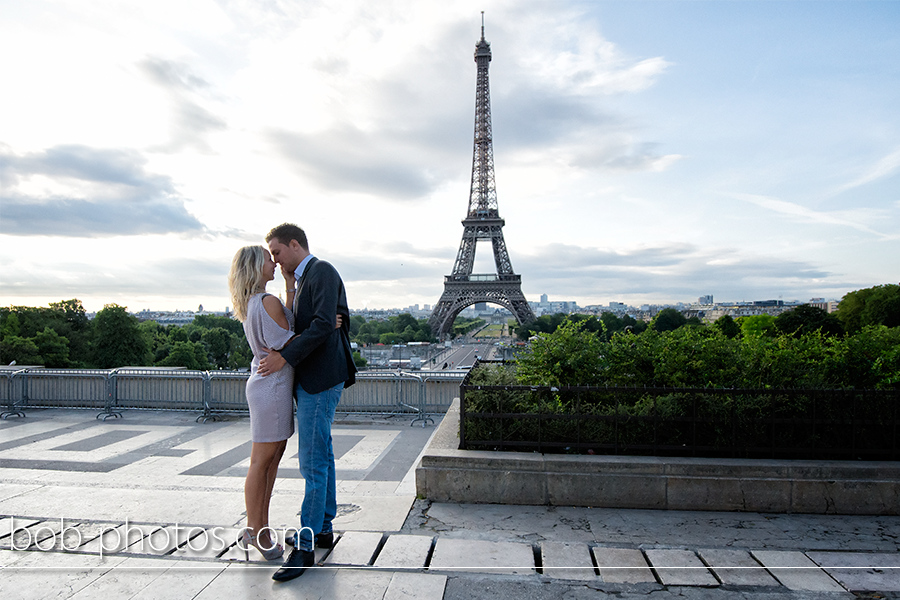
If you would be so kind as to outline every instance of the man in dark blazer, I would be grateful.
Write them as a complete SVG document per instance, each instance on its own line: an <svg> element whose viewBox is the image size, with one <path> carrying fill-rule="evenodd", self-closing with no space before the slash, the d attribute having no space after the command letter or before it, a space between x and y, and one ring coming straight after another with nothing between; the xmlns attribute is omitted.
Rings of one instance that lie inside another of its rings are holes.
<svg viewBox="0 0 900 600"><path fill-rule="evenodd" d="M330 547L333 542L332 522L336 515L335 460L332 446L331 427L342 389L354 384L356 371L349 342L349 310L343 282L334 267L310 254L305 232L294 224L282 224L271 230L266 238L273 260L280 265L287 287L287 302L293 307L295 336L283 349L270 351L260 362L258 372L263 375L276 371L288 363L294 367L298 430L300 471L305 480L305 490L301 510L301 529L295 537L291 553L284 565L272 576L277 582L293 579L315 564L314 545ZM335 314L341 316L341 328L335 328Z"/></svg>

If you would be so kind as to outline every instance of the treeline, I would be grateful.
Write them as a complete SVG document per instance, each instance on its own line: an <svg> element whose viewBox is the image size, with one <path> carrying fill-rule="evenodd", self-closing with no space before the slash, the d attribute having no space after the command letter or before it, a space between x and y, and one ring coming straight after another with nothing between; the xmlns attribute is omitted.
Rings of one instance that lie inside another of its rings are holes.
<svg viewBox="0 0 900 600"><path fill-rule="evenodd" d="M0 364L14 364L55 368L89 368L106 369L128 366L180 367L199 370L249 368L253 357L240 322L231 318L211 315L198 315L190 325L162 325L154 321L140 322L123 307L114 304L105 306L91 321L79 300L73 299L52 303L47 307L27 307L17 306L0 308ZM351 316L351 340L363 345L380 343L390 345L417 341L436 342L426 319L417 319L406 313L381 321L367 321L361 316ZM458 318L454 326L454 335L461 335L483 324L483 320ZM358 367L363 368L366 361L355 351L354 358Z"/></svg>
<svg viewBox="0 0 900 600"><path fill-rule="evenodd" d="M642 331L626 326L611 331L607 323L619 325L621 321L578 315L562 316L553 333L540 332L517 362L514 380L504 380L491 383L535 385L617 385L624 386L763 388L894 387L900 385L900 285L885 285L849 293L840 303L838 313L831 314L806 304L774 317L766 315L733 319L725 315L709 326L688 319L673 309L662 310ZM511 377L498 371L484 377Z"/></svg>
<svg viewBox="0 0 900 600"><path fill-rule="evenodd" d="M80 301L73 299L50 304L46 307L0 307L0 363L42 366L53 368L88 368L107 369L125 366L150 366L181 367L198 370L247 368L253 359L240 322L229 318L210 315L198 315L191 324L165 326L153 321L140 322L123 307L113 304L106 306L90 321Z"/></svg>
<svg viewBox="0 0 900 600"><path fill-rule="evenodd" d="M408 313L405 313L382 320L373 320L367 321L360 315L351 316L350 331L351 340L361 345L380 344L390 345L414 342L428 342L433 343L437 341L429 325L427 318L417 319ZM457 317L453 326L452 337L461 336L484 325L484 319Z"/></svg>
<svg viewBox="0 0 900 600"><path fill-rule="evenodd" d="M855 333L870 325L883 325L890 328L900 326L900 285L888 284L849 292L840 302L836 313L828 313L820 308L809 305L801 305L777 316L765 315L733 318L725 315L711 325L730 337L738 335L769 335L786 334L795 335L807 332L819 331L829 336ZM594 332L607 341L617 332L641 333L648 329L660 332L675 330L685 326L702 328L708 326L696 317L687 318L675 308L666 308L657 313L649 323L639 321L629 316L619 317L612 313L604 313L599 317L578 314L570 315L561 314L545 315L516 329L517 337L526 340L540 333L552 333L564 322L581 323L584 330Z"/></svg>

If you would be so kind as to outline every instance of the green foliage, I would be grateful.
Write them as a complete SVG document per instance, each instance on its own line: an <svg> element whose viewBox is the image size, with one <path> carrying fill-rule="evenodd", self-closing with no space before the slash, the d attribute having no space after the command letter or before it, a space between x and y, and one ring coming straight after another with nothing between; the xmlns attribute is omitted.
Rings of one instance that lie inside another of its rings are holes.
<svg viewBox="0 0 900 600"><path fill-rule="evenodd" d="M432 333L427 319L416 319L407 312L384 320L373 320L367 321L361 316L357 315L351 316L350 329L350 340L364 345L376 343L389 344L402 344L410 342L432 342L436 341Z"/></svg>
<svg viewBox="0 0 900 600"><path fill-rule="evenodd" d="M738 318L736 322L740 325L742 336L747 337L774 336L777 332L773 316L764 314L765 315L758 315Z"/></svg>
<svg viewBox="0 0 900 600"><path fill-rule="evenodd" d="M53 368L65 368L69 366L69 343L68 339L60 335L48 326L43 331L38 333L33 339L36 346L45 366Z"/></svg>
<svg viewBox="0 0 900 600"><path fill-rule="evenodd" d="M201 330L210 330L219 328L223 329L232 335L244 336L243 325L240 321L229 317L213 315L197 315L194 319L191 325Z"/></svg>
<svg viewBox="0 0 900 600"><path fill-rule="evenodd" d="M723 334L725 336L729 338L734 338L740 335L741 331L740 327L730 315L724 315L719 318L713 323L713 327Z"/></svg>
<svg viewBox="0 0 900 600"><path fill-rule="evenodd" d="M0 341L0 364L11 364L14 360L17 365L25 366L30 365L36 366L44 364L44 360L36 344L32 339L23 337L16 335L6 335Z"/></svg>
<svg viewBox="0 0 900 600"><path fill-rule="evenodd" d="M202 343L189 341L180 341L174 343L172 349L166 357L157 364L160 366L182 367L193 370L207 370L211 367L208 362L206 349Z"/></svg>
<svg viewBox="0 0 900 600"><path fill-rule="evenodd" d="M473 318L471 319L458 316L455 320L453 325L452 332L453 337L463 336L471 331L479 329L483 327L486 322L480 318Z"/></svg>
<svg viewBox="0 0 900 600"><path fill-rule="evenodd" d="M567 315L563 313L558 313L551 315L543 315L530 322L518 327L516 330L518 338L524 341L540 333L552 333L558 328L560 324L567 320Z"/></svg>
<svg viewBox="0 0 900 600"><path fill-rule="evenodd" d="M363 357L359 351L353 351L352 355L354 363L358 370L364 370L367 366L367 360Z"/></svg>
<svg viewBox="0 0 900 600"><path fill-rule="evenodd" d="M775 318L774 322L776 330L780 333L799 337L804 334L819 331L828 336L841 335L844 331L840 320L835 316L818 307L807 305L800 305L793 309L782 313Z"/></svg>
<svg viewBox="0 0 900 600"><path fill-rule="evenodd" d="M538 334L513 370L484 364L470 374L470 386L521 386L517 388L493 387L466 390L466 441L479 440L475 447L554 451L566 451L573 444L596 444L599 449L617 444L620 452L643 454L654 453L654 448L668 448L663 452L677 454L680 447L698 445L715 456L719 448L732 449L743 457L768 448L799 448L804 457L831 447L832 440L845 434L851 418L855 424L856 448L883 449L883 441L892 435L879 416L892 411L897 398L859 394L853 390L900 387L900 327L870 326L850 336L828 335L822 331L727 337L721 327L681 327L672 331L649 330L639 335L615 333L606 341L569 320L551 334ZM837 388L851 390L846 396L803 392ZM807 423L811 413L822 419L814 426ZM672 393L646 390L650 388L672 388ZM566 386L593 385L589 390ZM800 457L786 450L784 457ZM738 390L765 390L751 393Z"/></svg>
<svg viewBox="0 0 900 600"><path fill-rule="evenodd" d="M110 303L97 313L93 323L94 328L93 363L97 368L108 369L125 366L146 366L150 360L150 347L149 342L140 329L137 318L127 313L125 307Z"/></svg>
<svg viewBox="0 0 900 600"><path fill-rule="evenodd" d="M651 321L649 328L656 331L673 331L687 324L687 318L679 311L673 308L665 308L657 313Z"/></svg>
<svg viewBox="0 0 900 600"><path fill-rule="evenodd" d="M593 385L599 382L606 365L602 352L602 341L596 333L584 330L584 324L566 320L553 334L540 334L532 341L528 350L520 356L517 362L517 378L523 385Z"/></svg>
<svg viewBox="0 0 900 600"><path fill-rule="evenodd" d="M895 327L900 326L900 285L894 284L888 284L857 290L845 295L839 304L837 314L847 332L856 332L869 325L884 325L888 327Z"/></svg>
<svg viewBox="0 0 900 600"><path fill-rule="evenodd" d="M37 354L29 360L29 364L41 364L58 367L81 367L88 366L90 348L91 324L80 301L74 299L53 303L48 307L35 308L31 307L14 307L0 308L0 340L4 340L9 336L18 336L35 344L39 349ZM62 338L68 350L62 351L59 342L50 340L44 333L48 328ZM43 356L44 350L54 356ZM64 358L59 352L67 354Z"/></svg>

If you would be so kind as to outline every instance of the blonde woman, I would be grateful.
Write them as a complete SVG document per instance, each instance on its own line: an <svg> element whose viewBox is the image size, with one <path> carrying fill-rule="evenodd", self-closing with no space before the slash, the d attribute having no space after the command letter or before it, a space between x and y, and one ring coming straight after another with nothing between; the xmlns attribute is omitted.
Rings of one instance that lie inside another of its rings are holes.
<svg viewBox="0 0 900 600"><path fill-rule="evenodd" d="M242 321L246 337L253 353L250 377L246 386L246 395L250 411L252 443L250 466L246 477L244 492L248 525L242 530L241 540L247 558L249 545L256 547L267 560L282 559L283 549L268 526L269 505L280 461L284 452L287 440L294 433L293 404L293 369L289 366L263 377L257 373L259 361L266 353L266 348L281 348L295 336L292 330L293 316L277 297L265 293L266 284L273 279L276 266L267 250L261 246L248 246L240 249L234 257L229 277L229 284L236 317Z"/></svg>

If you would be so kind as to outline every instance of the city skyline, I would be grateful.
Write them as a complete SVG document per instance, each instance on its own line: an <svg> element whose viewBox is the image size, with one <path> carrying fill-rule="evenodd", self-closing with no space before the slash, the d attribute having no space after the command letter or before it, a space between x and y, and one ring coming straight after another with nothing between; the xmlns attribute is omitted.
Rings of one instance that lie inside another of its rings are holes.
<svg viewBox="0 0 900 600"><path fill-rule="evenodd" d="M436 305L458 247L469 189L476 71L472 57L485 9L485 38L492 44L491 97L497 190L510 258L528 301L545 293L586 306L622 302L633 305L690 302L707 293L728 301L838 299L851 290L896 282L900 268L900 67L900 2L790 2L568 1L428 4L404 0L376 5L355 0L334 7L333 3L93 2L86 6L60 0L5 4L0 33L5 90L0 107L0 305L38 306L76 297L92 312L111 302L139 311L230 307L225 277L237 247L260 242L273 225L290 220L307 229L312 253L336 265L346 283L351 309ZM493 272L491 249L479 245L474 272ZM279 277L269 291L284 289Z"/></svg>

